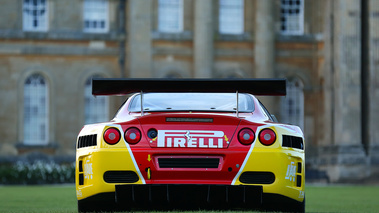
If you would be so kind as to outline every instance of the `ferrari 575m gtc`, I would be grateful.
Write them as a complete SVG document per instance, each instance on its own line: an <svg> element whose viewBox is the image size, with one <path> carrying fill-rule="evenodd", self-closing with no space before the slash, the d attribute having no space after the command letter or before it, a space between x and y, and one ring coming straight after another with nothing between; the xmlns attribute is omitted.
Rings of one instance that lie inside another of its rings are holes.
<svg viewBox="0 0 379 213"><path fill-rule="evenodd" d="M79 212L126 209L163 209L263 209L299 212L305 212L304 173L304 143L303 134L300 128L292 125L279 123L254 95L286 95L286 81L282 79L242 79L238 80L184 79L179 80L161 79L93 79L93 95L125 95L132 94L125 102L110 122L85 125L78 135L76 146L76 189Z"/></svg>

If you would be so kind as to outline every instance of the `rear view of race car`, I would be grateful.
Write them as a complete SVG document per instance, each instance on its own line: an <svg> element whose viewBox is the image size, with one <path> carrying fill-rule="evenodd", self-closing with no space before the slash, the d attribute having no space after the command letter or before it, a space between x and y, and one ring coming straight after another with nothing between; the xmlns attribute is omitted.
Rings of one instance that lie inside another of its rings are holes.
<svg viewBox="0 0 379 213"><path fill-rule="evenodd" d="M76 187L79 212L124 209L266 209L301 212L305 212L304 173L304 145L303 134L299 127L275 122L269 113L254 95L285 95L285 80L280 79L218 80L172 80L116 79L94 79L93 84L93 95L114 95L135 93L122 106L112 121L84 126L78 136L77 149Z"/></svg>

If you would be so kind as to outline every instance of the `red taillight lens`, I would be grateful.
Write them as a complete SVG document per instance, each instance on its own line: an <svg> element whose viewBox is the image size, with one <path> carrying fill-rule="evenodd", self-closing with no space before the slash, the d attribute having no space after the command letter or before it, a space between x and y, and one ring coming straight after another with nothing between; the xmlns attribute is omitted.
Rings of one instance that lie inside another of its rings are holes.
<svg viewBox="0 0 379 213"><path fill-rule="evenodd" d="M121 137L121 135L118 129L114 128L111 128L107 129L104 133L104 138L105 142L111 145L113 145L119 142L119 141Z"/></svg>
<svg viewBox="0 0 379 213"><path fill-rule="evenodd" d="M124 136L126 141L131 144L135 144L139 142L141 138L141 133L139 129L133 127L128 129L125 132L125 136Z"/></svg>
<svg viewBox="0 0 379 213"><path fill-rule="evenodd" d="M260 131L259 135L259 139L262 144L268 146L272 145L276 140L276 135L274 131L270 129L264 129Z"/></svg>
<svg viewBox="0 0 379 213"><path fill-rule="evenodd" d="M240 143L244 145L248 145L252 144L255 138L255 134L253 130L247 128L243 128L245 129L240 130L238 134L238 139Z"/></svg>

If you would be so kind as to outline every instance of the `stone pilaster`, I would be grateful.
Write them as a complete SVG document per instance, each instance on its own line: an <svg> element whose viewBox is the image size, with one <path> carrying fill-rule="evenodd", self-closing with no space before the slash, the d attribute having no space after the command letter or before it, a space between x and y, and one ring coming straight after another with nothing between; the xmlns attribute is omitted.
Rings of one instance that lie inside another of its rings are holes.
<svg viewBox="0 0 379 213"><path fill-rule="evenodd" d="M360 1L354 0L339 0L329 2L333 8L333 20L330 28L333 42L329 43L334 46L330 49L333 60L330 68L333 81L331 83L332 101L331 106L333 119L331 119L332 123L331 141L320 146L320 164L321 168L325 168L332 182L361 180L369 176L369 162L364 150L362 143L361 120L361 74L360 65L361 61L360 56L361 51L360 28Z"/></svg>
<svg viewBox="0 0 379 213"><path fill-rule="evenodd" d="M379 60L379 19L377 15L379 11L379 1L373 0L369 0L369 10L370 18L369 22L370 36L369 51L370 56L369 89L369 101L370 99L369 108L369 147L369 153L371 166L371 170L372 176L377 178L379 175L379 133L378 129L379 113L379 64L377 63Z"/></svg>
<svg viewBox="0 0 379 213"><path fill-rule="evenodd" d="M255 47L254 51L255 65L256 76L259 78L270 78L274 77L275 61L275 38L274 15L274 1L256 1L256 18L255 41Z"/></svg>
<svg viewBox="0 0 379 213"><path fill-rule="evenodd" d="M211 78L213 75L213 56L214 58L213 49L213 21L213 1L207 0L195 0L194 33L194 78Z"/></svg>
<svg viewBox="0 0 379 213"><path fill-rule="evenodd" d="M151 15L152 13L152 2L148 0L129 0L129 8L128 12L129 16L129 25L127 30L128 42L128 52L127 61L129 72L129 77L136 78L146 78L152 76L152 43L151 39L152 21Z"/></svg>
<svg viewBox="0 0 379 213"><path fill-rule="evenodd" d="M256 14L255 21L256 19L255 40L254 58L255 66L255 77L260 78L271 78L275 77L275 39L274 12L274 1L256 1ZM262 102L268 109L271 113L275 114L279 113L274 111L276 105L275 103L279 100L274 97L259 97Z"/></svg>

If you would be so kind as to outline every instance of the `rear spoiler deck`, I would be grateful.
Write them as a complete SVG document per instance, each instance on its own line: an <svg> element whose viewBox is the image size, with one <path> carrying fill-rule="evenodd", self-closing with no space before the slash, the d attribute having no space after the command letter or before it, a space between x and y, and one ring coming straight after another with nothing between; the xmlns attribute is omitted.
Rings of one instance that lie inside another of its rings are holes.
<svg viewBox="0 0 379 213"><path fill-rule="evenodd" d="M286 79L144 79L122 78L94 78L92 81L92 95L124 95L139 92L210 92L214 93L219 92L230 92L249 93L254 95L275 96L286 96Z"/></svg>

